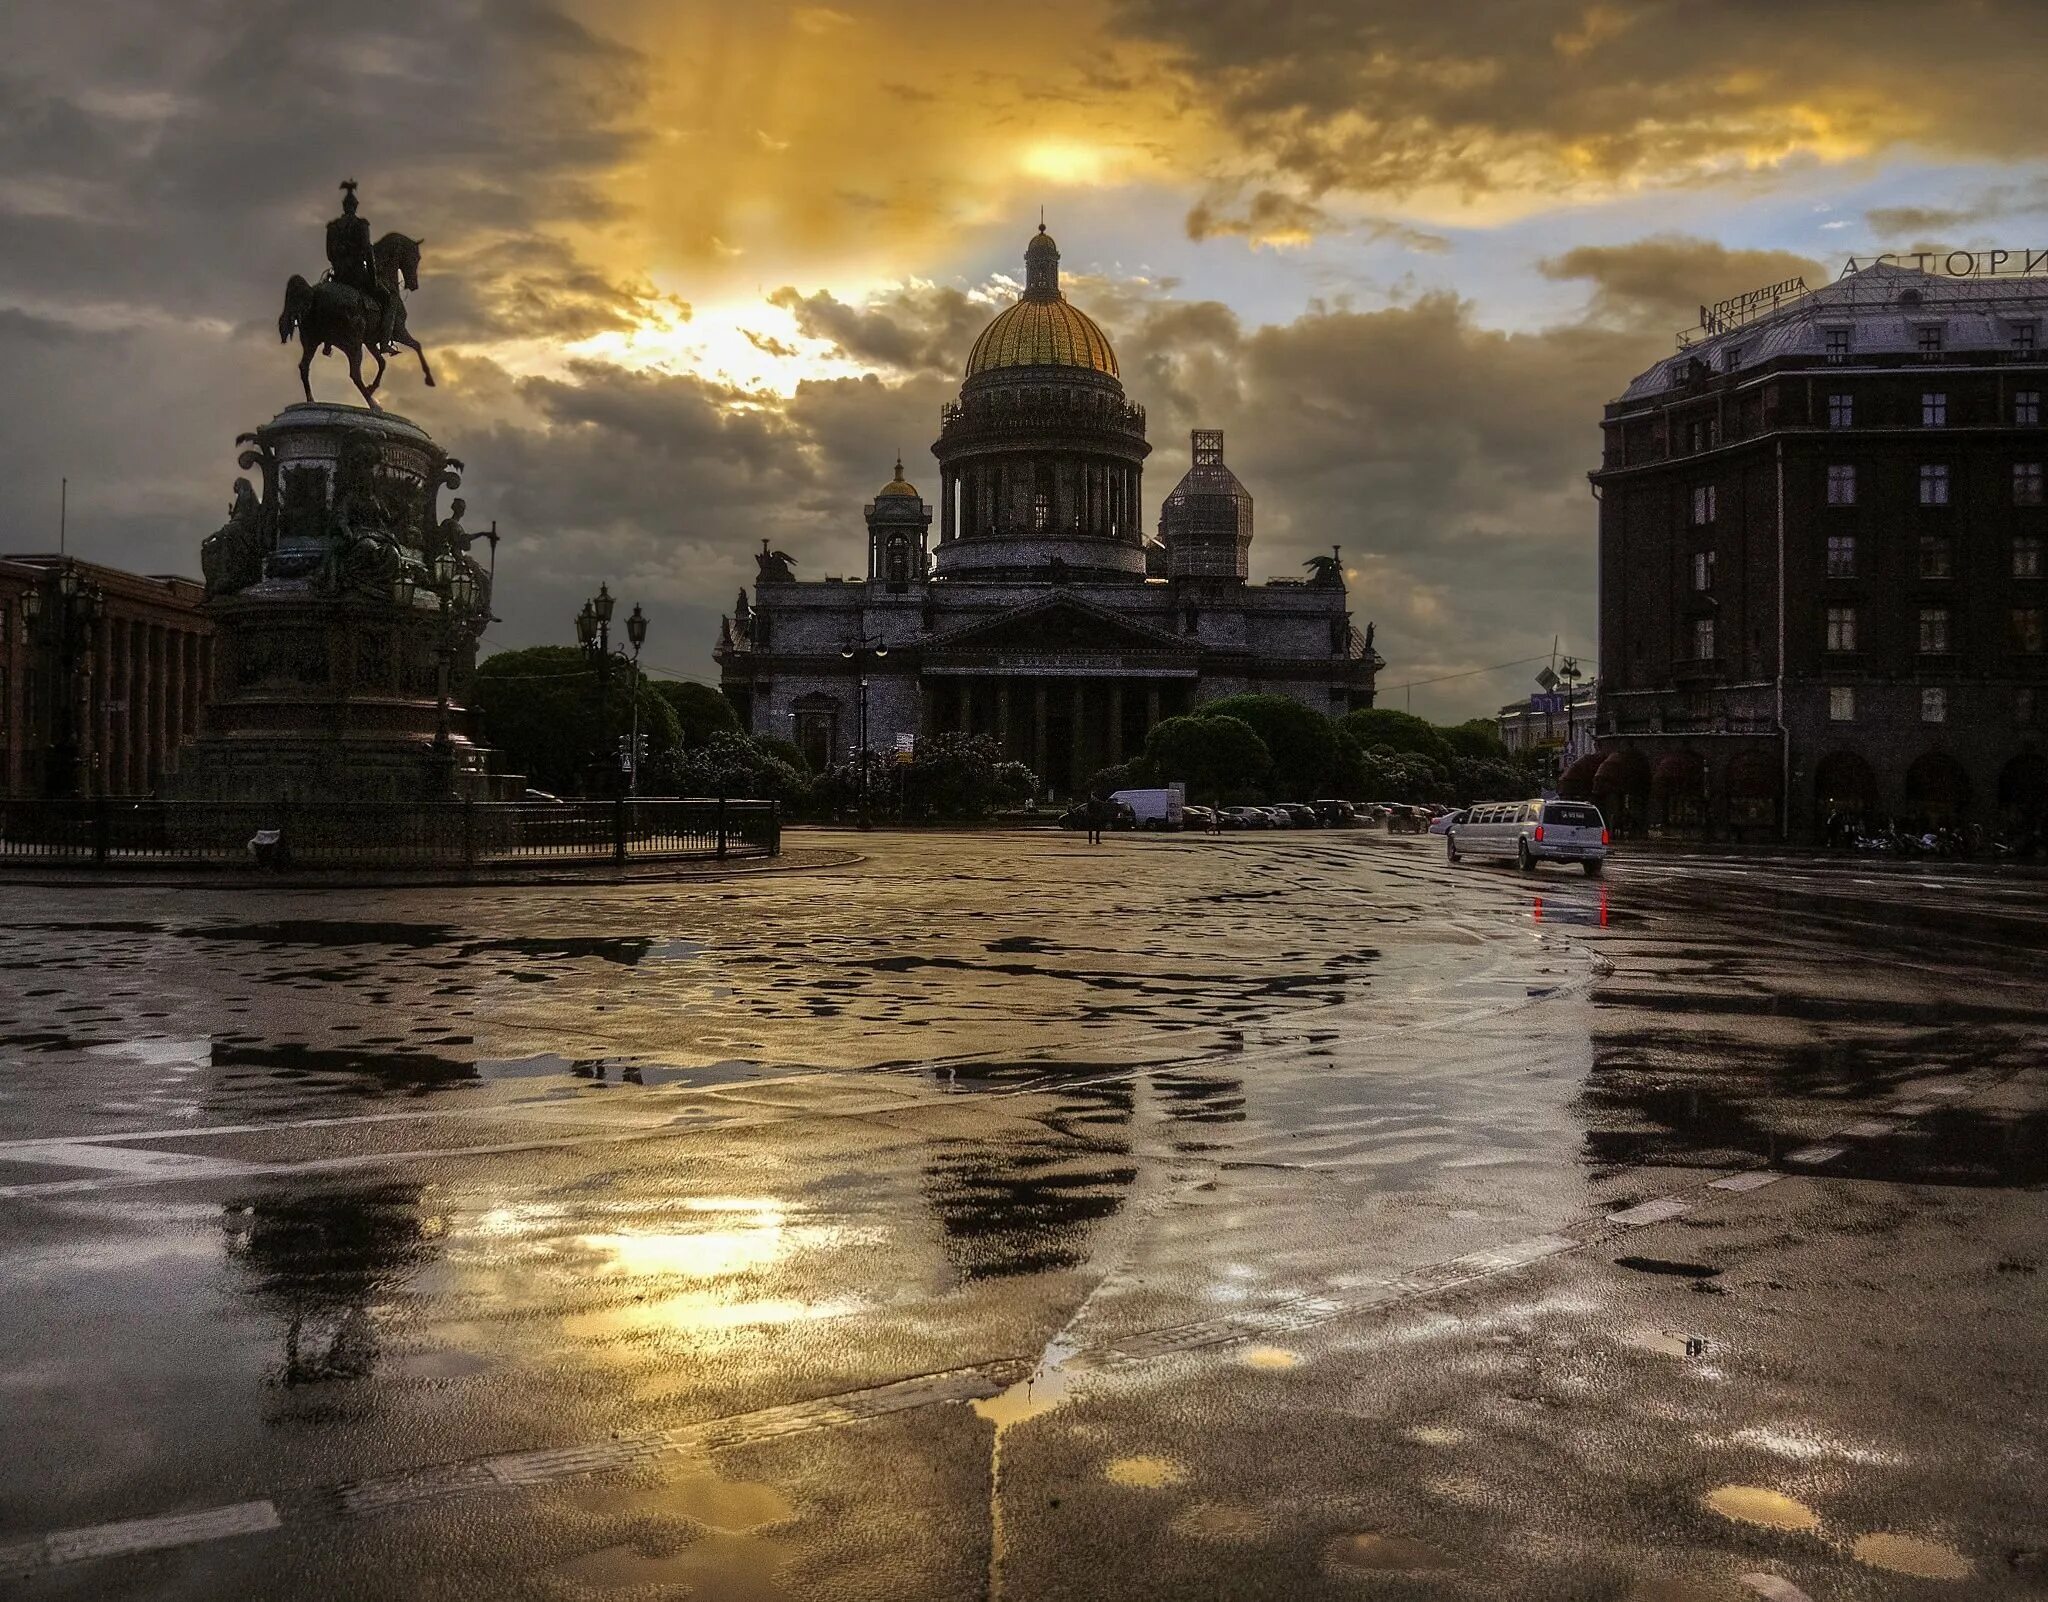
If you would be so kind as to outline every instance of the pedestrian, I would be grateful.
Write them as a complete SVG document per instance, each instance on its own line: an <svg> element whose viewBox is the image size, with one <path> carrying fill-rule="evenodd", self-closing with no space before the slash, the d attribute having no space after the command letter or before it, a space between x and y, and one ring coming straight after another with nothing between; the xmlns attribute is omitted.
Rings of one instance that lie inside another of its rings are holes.
<svg viewBox="0 0 2048 1602"><path fill-rule="evenodd" d="M1088 839L1090 844L1099 845L1101 841L1106 805L1100 797L1091 794L1086 804L1086 817L1088 828Z"/></svg>

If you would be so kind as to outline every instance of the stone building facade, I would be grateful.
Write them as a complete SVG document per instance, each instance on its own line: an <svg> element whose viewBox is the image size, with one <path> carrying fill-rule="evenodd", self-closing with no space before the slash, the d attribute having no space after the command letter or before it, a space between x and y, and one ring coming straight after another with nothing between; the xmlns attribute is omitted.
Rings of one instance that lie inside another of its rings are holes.
<svg viewBox="0 0 2048 1602"><path fill-rule="evenodd" d="M1599 500L1600 661L1598 794L1636 821L1678 832L1812 839L1829 819L2032 828L2048 808L2048 429L2043 426L2048 278L1955 279L1887 263L1870 267L1685 348L1638 377L1606 412L1604 462L1590 476Z"/></svg>
<svg viewBox="0 0 2048 1602"><path fill-rule="evenodd" d="M21 555L0 558L0 775L7 798L141 796L154 792L172 767L180 741L197 730L213 675L213 625L201 610L204 588L193 579L135 574L61 555Z"/></svg>
<svg viewBox="0 0 2048 1602"><path fill-rule="evenodd" d="M1189 474L1161 514L1156 544L1144 533L1142 471L1150 451L1143 408L1126 397L1108 338L1060 289L1058 248L1042 227L1027 249L1024 294L992 320L970 351L960 397L941 411L936 506L897 472L866 508L866 577L797 581L789 556L763 548L752 598L743 593L715 648L723 688L752 734L792 739L815 769L844 760L857 748L864 702L869 749L890 751L943 731L986 733L1035 771L1047 795L1070 796L1098 770L1136 754L1153 724L1212 698L1248 691L1284 693L1328 715L1371 705L1378 658L1354 622L1336 558L1316 558L1311 579L1248 583L1251 497L1222 464L1222 435L1199 430ZM1219 538L1206 505L1196 526L1186 519L1189 496L1229 501L1229 530Z"/></svg>

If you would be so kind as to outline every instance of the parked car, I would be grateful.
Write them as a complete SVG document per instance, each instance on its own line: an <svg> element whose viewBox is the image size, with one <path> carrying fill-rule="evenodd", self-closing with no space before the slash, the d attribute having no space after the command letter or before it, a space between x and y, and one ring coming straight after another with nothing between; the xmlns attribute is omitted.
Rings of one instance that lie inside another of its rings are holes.
<svg viewBox="0 0 2048 1602"><path fill-rule="evenodd" d="M1241 805L1221 808L1218 817L1225 829L1251 829L1271 827L1271 821L1261 809Z"/></svg>
<svg viewBox="0 0 2048 1602"><path fill-rule="evenodd" d="M1456 824L1464 820L1468 813L1463 809L1451 809L1441 812L1429 825L1428 832L1437 835L1447 834Z"/></svg>
<svg viewBox="0 0 2048 1602"><path fill-rule="evenodd" d="M1403 832L1418 833L1426 830L1430 821L1430 814L1422 806L1407 804L1390 804L1387 813L1386 828L1389 833Z"/></svg>
<svg viewBox="0 0 2048 1602"><path fill-rule="evenodd" d="M1299 803L1284 803L1278 809L1287 815L1294 826L1301 828L1318 828L1324 825L1315 808L1308 805Z"/></svg>
<svg viewBox="0 0 2048 1602"><path fill-rule="evenodd" d="M1589 877L1601 874L1611 837L1597 808L1590 803L1556 800L1537 800L1522 802L1476 804L1466 819L1446 834L1447 859L1455 863L1469 856L1514 860L1523 872L1533 872L1541 861L1577 862Z"/></svg>
<svg viewBox="0 0 2048 1602"><path fill-rule="evenodd" d="M1183 827L1189 830L1208 832L1218 826L1216 811L1210 807L1199 805L1187 805L1182 808Z"/></svg>
<svg viewBox="0 0 2048 1602"><path fill-rule="evenodd" d="M1358 809L1349 800L1333 799L1317 799L1312 805L1324 827L1341 828L1358 826L1361 821Z"/></svg>
<svg viewBox="0 0 2048 1602"><path fill-rule="evenodd" d="M1271 827L1280 828L1291 828L1295 826L1294 820L1280 807L1273 805L1266 805L1259 809L1267 818Z"/></svg>

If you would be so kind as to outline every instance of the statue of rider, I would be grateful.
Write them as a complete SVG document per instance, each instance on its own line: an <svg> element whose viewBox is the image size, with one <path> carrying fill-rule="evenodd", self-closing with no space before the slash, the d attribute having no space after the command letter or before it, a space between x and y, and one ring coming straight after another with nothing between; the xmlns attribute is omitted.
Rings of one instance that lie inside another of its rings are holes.
<svg viewBox="0 0 2048 1602"><path fill-rule="evenodd" d="M344 195L342 214L326 225L326 252L332 280L362 293L376 320L375 344L389 349L393 316L392 298L377 280L369 226L358 213L357 182L350 178L339 185Z"/></svg>

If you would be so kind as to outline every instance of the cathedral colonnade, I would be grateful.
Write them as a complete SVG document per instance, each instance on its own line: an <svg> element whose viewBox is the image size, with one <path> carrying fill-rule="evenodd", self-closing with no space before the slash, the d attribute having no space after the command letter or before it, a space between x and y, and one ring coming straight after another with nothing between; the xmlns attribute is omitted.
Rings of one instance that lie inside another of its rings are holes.
<svg viewBox="0 0 2048 1602"><path fill-rule="evenodd" d="M1188 713L1194 702L1196 680L1191 676L1105 676L1088 674L974 673L929 674L922 684L922 734L931 735L959 732L994 737L1007 758L1025 763L1039 777L1041 791L1063 796L1076 794L1098 770L1137 757L1152 727L1164 718Z"/></svg>

